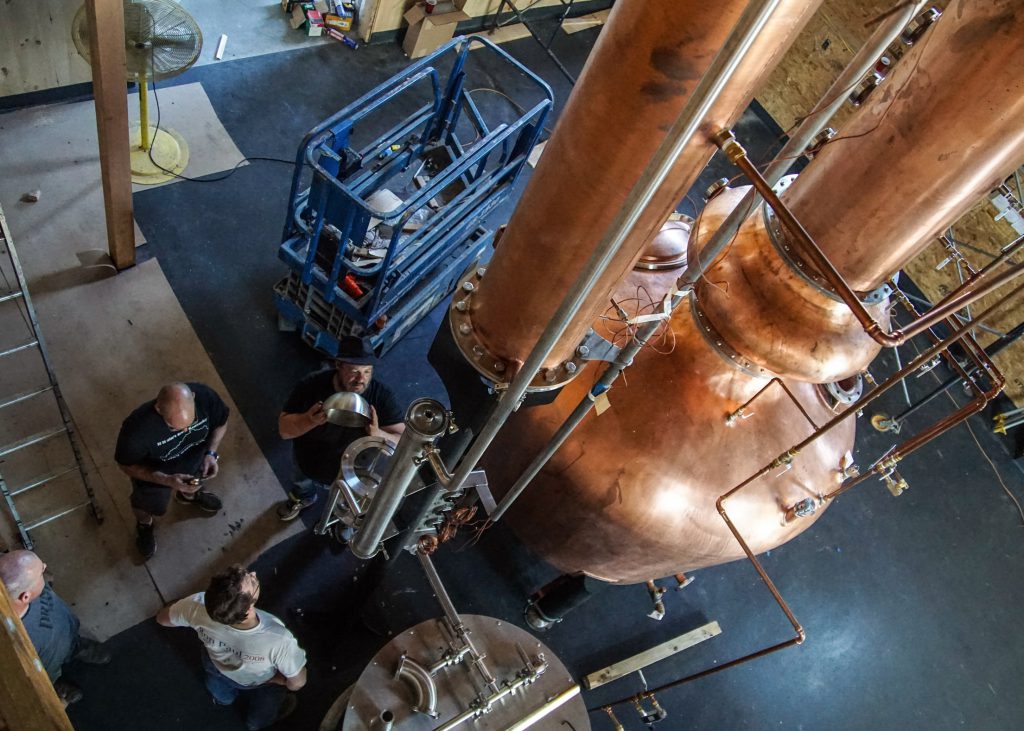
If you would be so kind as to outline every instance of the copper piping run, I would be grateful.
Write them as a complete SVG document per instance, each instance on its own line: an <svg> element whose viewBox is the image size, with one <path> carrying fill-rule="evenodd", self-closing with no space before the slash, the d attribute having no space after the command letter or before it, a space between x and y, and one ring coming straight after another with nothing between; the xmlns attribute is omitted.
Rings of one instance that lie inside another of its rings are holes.
<svg viewBox="0 0 1024 731"><path fill-rule="evenodd" d="M714 140L730 161L740 169L782 222L793 237L793 241L850 309L865 331L873 339L887 348L904 344L907 340L948 317L953 313L987 295L1024 272L1024 263L1016 265L993 279L982 284L975 277L949 294L924 316L906 328L885 332L877 321L870 315L857 295L851 288L788 208L775 193L748 158L745 150L729 130L722 130L714 136ZM979 277L985 277L984 272L991 271L991 264L985 267ZM996 261L1001 263L1007 256L1001 255Z"/></svg>
<svg viewBox="0 0 1024 731"><path fill-rule="evenodd" d="M628 703L632 704L645 699L648 694L660 693L673 688L714 674L773 653L792 646L801 644L804 639L803 634L801 636L767 647L732 660L675 680L644 692L621 698L597 707L587 708L590 712L602 710L609 712L611 708Z"/></svg>
<svg viewBox="0 0 1024 731"><path fill-rule="evenodd" d="M773 377L770 381L747 401L727 416L726 421L727 425L732 425L737 419L753 417L753 413L745 413L747 408L772 385L777 384L787 395L789 399L813 428L817 429L819 427L808 414L803 406L785 383L784 381L777 377Z"/></svg>
<svg viewBox="0 0 1024 731"><path fill-rule="evenodd" d="M721 516L753 565L762 581L766 585L796 631L794 638L676 680L645 692L622 698L589 710L604 710L609 712L614 706L642 701L646 694L658 693L744 663L803 642L807 635L768 575L730 519L724 507L724 501L755 480L768 472L777 464L786 460L840 422L883 394L941 350L945 350L957 341L969 336L969 328L963 327L927 350L858 403L856 409L850 409L821 427L810 437L786 452L767 466L718 498L716 505ZM905 444L911 447L904 452L904 456L958 423L975 411L962 415L968 409L976 406L972 403L943 420L920 436L921 440L911 439ZM996 309L1024 289L1023 284L978 316L977 322L987 318ZM984 395L994 395L1003 387L1001 374L996 384ZM863 481L872 472L868 472L845 489ZM887 461L899 461L898 452L888 456ZM845 491L842 486L834 494ZM832 498L832 493L823 499Z"/></svg>
<svg viewBox="0 0 1024 731"><path fill-rule="evenodd" d="M801 451L818 438L855 413L880 397L908 375L927 363L936 355L956 342L970 336L970 326L965 326L956 330L950 335L924 351L900 370L865 396L855 404L856 408L852 408L830 420L810 436L784 452L771 463L763 467L723 495L722 498L728 498L752 482L768 473L782 460ZM979 322L987 318L999 307L1024 290L1024 285L1020 285L982 313L975 320Z"/></svg>
<svg viewBox="0 0 1024 731"><path fill-rule="evenodd" d="M956 411L920 433L915 435L883 457L876 461L870 470L844 481L839 487L822 497L822 501L831 501L872 476L885 476L889 468L932 440L982 410L1005 387L1005 378L972 336L964 338L964 346L977 368L987 373L991 381L989 389L982 391L980 386L972 379L954 358L949 359L957 371L976 393L976 397ZM950 317L945 321L952 330L959 325L966 330L970 329L968 324L961 325ZM915 308L904 296L901 301L908 310L916 313Z"/></svg>

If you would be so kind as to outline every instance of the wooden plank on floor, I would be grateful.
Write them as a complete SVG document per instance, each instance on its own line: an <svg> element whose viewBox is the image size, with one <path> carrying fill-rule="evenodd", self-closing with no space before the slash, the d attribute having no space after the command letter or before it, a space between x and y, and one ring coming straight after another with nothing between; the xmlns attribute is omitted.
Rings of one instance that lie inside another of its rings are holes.
<svg viewBox="0 0 1024 731"><path fill-rule="evenodd" d="M529 29L522 23L500 26L493 33L489 32L482 32L477 34L496 44L500 44L531 36ZM473 45L472 50L484 47L480 45Z"/></svg>
<svg viewBox="0 0 1024 731"><path fill-rule="evenodd" d="M568 18L563 21L562 28L564 32L570 34L596 27L603 25L607 20L610 10L604 10L574 18Z"/></svg>
<svg viewBox="0 0 1024 731"><path fill-rule="evenodd" d="M91 58L108 246L109 254L118 270L135 265L134 224L132 198L127 100L125 85L124 13L122 0L85 0L90 33Z"/></svg>
<svg viewBox="0 0 1024 731"><path fill-rule="evenodd" d="M535 145L529 156L527 161L530 166L535 168L539 160L545 149L547 140L545 140Z"/></svg>
<svg viewBox="0 0 1024 731"><path fill-rule="evenodd" d="M591 690L662 660L696 645L721 633L721 629L717 622L713 621L670 640L590 674L584 678L583 685L586 689Z"/></svg>

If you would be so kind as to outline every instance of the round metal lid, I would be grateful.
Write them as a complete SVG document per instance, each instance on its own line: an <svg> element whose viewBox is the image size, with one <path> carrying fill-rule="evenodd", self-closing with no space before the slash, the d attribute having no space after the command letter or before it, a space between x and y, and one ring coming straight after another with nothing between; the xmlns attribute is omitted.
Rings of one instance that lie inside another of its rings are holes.
<svg viewBox="0 0 1024 731"><path fill-rule="evenodd" d="M393 715L395 731L432 731L471 706L483 687L476 671L467 660L439 670L435 675L437 719L413 710L416 699L414 689L395 673L404 656L427 668L440 659L450 637L439 619L423 622L395 637L377 653L353 686L338 731L362 731L373 727L384 710ZM515 678L524 666L523 653L531 659L542 658L548 665L547 670L533 683L495 704L491 711L458 727L473 731L504 731L577 683L552 650L529 633L511 623L482 615L460 614L478 650L485 656L490 670L500 683ZM569 728L584 731L591 729L586 707L581 697L577 694L529 727L536 731L565 731Z"/></svg>
<svg viewBox="0 0 1024 731"><path fill-rule="evenodd" d="M448 426L449 421L448 412L440 402L429 398L419 398L409 406L405 419L407 426L425 437L436 437L444 433Z"/></svg>
<svg viewBox="0 0 1024 731"><path fill-rule="evenodd" d="M636 264L635 269L642 270L661 270L677 268L686 264L688 243L691 227L690 221L678 220L670 220L664 224L659 232L645 250Z"/></svg>

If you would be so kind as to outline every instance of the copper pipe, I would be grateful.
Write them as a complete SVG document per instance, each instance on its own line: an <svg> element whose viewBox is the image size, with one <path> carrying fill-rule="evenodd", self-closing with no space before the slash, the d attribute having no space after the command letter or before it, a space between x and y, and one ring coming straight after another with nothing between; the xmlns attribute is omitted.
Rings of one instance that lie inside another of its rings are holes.
<svg viewBox="0 0 1024 731"><path fill-rule="evenodd" d="M993 279L982 284L975 278L953 291L924 316L905 329L886 332L867 310L857 295L788 207L782 201L748 158L744 149L727 129L715 135L716 144L744 174L793 236L793 241L851 310L868 335L884 346L892 347L904 344L907 340L940 322L964 307L982 298L1024 272L1024 263L1016 265ZM1009 255L1004 251L997 260L983 269L979 277L991 270L992 264L1004 262Z"/></svg>
<svg viewBox="0 0 1024 731"><path fill-rule="evenodd" d="M912 437L874 464L871 469L860 475L845 481L835 490L823 496L822 501L831 501L874 475L882 475L884 464L902 460L918 449L981 410L1005 387L1005 377L993 363L972 335L968 334L964 339L963 345L977 368L988 373L991 382L989 388L985 391L977 384L954 358L949 358L953 367L976 394L975 398L956 411L920 433ZM971 328L950 318L945 322L953 330L963 327L969 334ZM916 310L905 296L900 298L906 308L916 314ZM1009 300L1009 296L1001 301Z"/></svg>
<svg viewBox="0 0 1024 731"><path fill-rule="evenodd" d="M948 336L924 351L900 370L861 399L855 404L856 408L852 408L832 419L823 425L812 435L791 447L770 463L766 465L723 495L726 499L757 479L767 474L773 469L789 461L804 448L853 414L877 399L908 375L919 368L941 351L969 335L970 327L961 327ZM977 321L981 321L987 318L998 308L1024 290L1024 285L1020 285L1007 295L991 306L978 316Z"/></svg>
<svg viewBox="0 0 1024 731"><path fill-rule="evenodd" d="M871 469L856 477L851 478L835 489L822 497L822 501L831 501L870 478L883 474L885 465L901 461L919 448L982 410L990 400L983 394L930 427L920 434L916 435L876 462ZM1003 389L1002 383L993 396Z"/></svg>
<svg viewBox="0 0 1024 731"><path fill-rule="evenodd" d="M724 663L716 665L641 693L626 697L620 698L597 707L588 708L588 711L604 710L628 703L634 703L645 698L647 694L660 693L684 684L688 683L765 656L786 648L801 644L804 638L799 635L798 637L773 645Z"/></svg>
<svg viewBox="0 0 1024 731"><path fill-rule="evenodd" d="M773 377L765 386L756 393L746 402L739 407L726 417L727 424L730 424L738 418L742 416L742 412L748 407L772 385L777 385L785 392L789 399L802 415L807 422L815 429L819 427L810 416L805 409L786 384L779 377Z"/></svg>
<svg viewBox="0 0 1024 731"><path fill-rule="evenodd" d="M784 195L788 205L855 291L868 292L876 288L1014 170L1024 158L1024 4L1014 0L956 2L906 54L833 141L826 145Z"/></svg>
<svg viewBox="0 0 1024 731"><path fill-rule="evenodd" d="M720 52L747 3L743 0L709 3L696 0L618 0L532 176L471 301L469 313L476 338L489 355L512 363L526 359L592 250L623 207L642 170ZM716 152L709 133L738 119L760 85L816 9L821 0L776 0L769 20L716 103L703 118L701 131L677 157L669 175L638 220L627 242L617 254L544 364L552 369L570 358L592 323L605 310L608 294L632 267L646 246Z"/></svg>
<svg viewBox="0 0 1024 731"><path fill-rule="evenodd" d="M963 345L969 357L974 362L974 368L987 372L999 372L984 349L979 346L974 336L972 335L964 339ZM979 385L975 383L968 372L947 349L942 354L946 361L948 366L975 391L976 395L983 393ZM889 282L895 297L914 318L919 318L920 314L908 297L896 286L895 282ZM944 322L951 331L958 329L963 324L954 317L949 317ZM930 329L926 332L933 344L939 341L939 336Z"/></svg>

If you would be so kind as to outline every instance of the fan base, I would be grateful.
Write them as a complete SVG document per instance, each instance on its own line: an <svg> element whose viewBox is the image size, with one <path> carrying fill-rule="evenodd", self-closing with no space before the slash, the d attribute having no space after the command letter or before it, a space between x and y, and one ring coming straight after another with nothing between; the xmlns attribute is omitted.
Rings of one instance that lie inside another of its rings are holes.
<svg viewBox="0 0 1024 731"><path fill-rule="evenodd" d="M158 130L154 127L149 127L151 150L144 150L141 145L141 126L136 123L130 128L130 150L132 181L139 184L152 185L163 183L172 180L186 168L189 161L189 150L186 142L176 131L163 128Z"/></svg>

